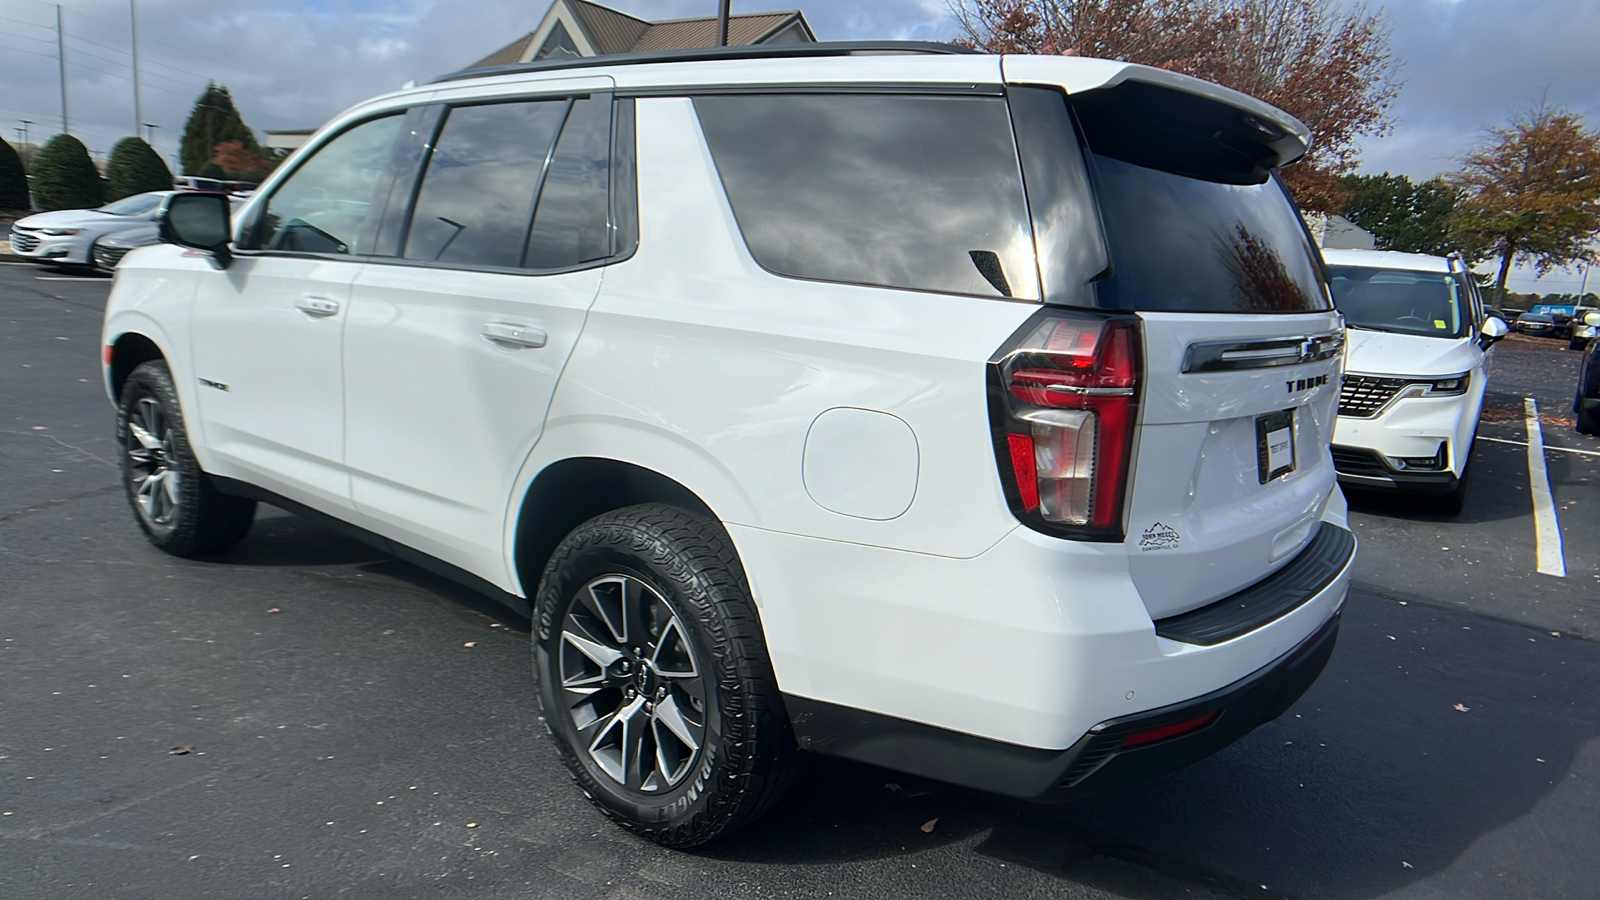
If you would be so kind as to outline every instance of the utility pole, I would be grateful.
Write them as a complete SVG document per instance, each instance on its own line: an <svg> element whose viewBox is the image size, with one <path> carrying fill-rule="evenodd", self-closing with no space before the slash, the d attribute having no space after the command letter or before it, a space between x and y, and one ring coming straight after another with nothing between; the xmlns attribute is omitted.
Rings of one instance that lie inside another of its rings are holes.
<svg viewBox="0 0 1600 900"><path fill-rule="evenodd" d="M26 154L28 145L28 126L34 124L33 120L21 119L20 122L22 127L20 128L21 140L21 145L18 150L22 154Z"/></svg>
<svg viewBox="0 0 1600 900"><path fill-rule="evenodd" d="M62 7L58 4L56 8L56 19L58 38L58 54L60 77L60 84L62 111L62 133L69 133L67 70L65 58L65 52Z"/></svg>
<svg viewBox="0 0 1600 900"><path fill-rule="evenodd" d="M718 19L718 46L728 46L729 23L731 0L720 0Z"/></svg>
<svg viewBox="0 0 1600 900"><path fill-rule="evenodd" d="M132 67L133 75L132 79L134 102L135 124L135 135L137 135L139 126L142 122L142 116L139 85L139 61L137 43L137 22L135 0L129 0L130 10L131 41L132 55Z"/></svg>

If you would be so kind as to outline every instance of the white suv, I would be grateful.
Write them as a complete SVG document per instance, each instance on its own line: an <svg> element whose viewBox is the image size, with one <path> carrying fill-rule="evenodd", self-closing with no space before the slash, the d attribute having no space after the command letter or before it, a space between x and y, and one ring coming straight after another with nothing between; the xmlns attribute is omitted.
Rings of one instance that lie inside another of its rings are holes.
<svg viewBox="0 0 1600 900"><path fill-rule="evenodd" d="M486 590L533 619L534 668L544 717L575 778L607 815L663 845L700 844L755 817L781 794L799 747L1020 797L1062 801L1164 772L1214 752L1285 710L1314 681L1331 652L1355 546L1329 454L1343 338L1313 247L1273 169L1304 153L1306 129L1274 107L1201 81L1116 61L960 54L945 46L823 44L543 62L457 76L362 103L329 123L229 222L223 198L179 196L162 226L171 243L132 251L117 268L103 335L131 506L154 544L178 555L221 551L246 535L256 499L325 519Z"/></svg>
<svg viewBox="0 0 1600 900"><path fill-rule="evenodd" d="M1486 350L1510 330L1501 319L1486 316L1476 282L1460 259L1387 251L1324 250L1331 290L1350 331L1333 452L1340 480L1353 487L1436 495L1445 513L1460 514L1468 485L1468 464L1487 385Z"/></svg>

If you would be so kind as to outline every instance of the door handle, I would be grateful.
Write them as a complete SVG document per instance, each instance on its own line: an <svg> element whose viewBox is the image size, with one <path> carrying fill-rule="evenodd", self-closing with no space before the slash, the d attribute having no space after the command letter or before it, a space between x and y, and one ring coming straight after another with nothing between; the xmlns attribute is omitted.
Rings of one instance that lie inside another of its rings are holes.
<svg viewBox="0 0 1600 900"><path fill-rule="evenodd" d="M296 306L301 311L313 317L326 317L336 315L340 309L340 304L336 301L328 298L315 296L304 296L297 301Z"/></svg>
<svg viewBox="0 0 1600 900"><path fill-rule="evenodd" d="M484 324L481 335L486 339L497 344L520 348L539 348L546 345L548 337L545 331L533 327L508 323L493 322Z"/></svg>

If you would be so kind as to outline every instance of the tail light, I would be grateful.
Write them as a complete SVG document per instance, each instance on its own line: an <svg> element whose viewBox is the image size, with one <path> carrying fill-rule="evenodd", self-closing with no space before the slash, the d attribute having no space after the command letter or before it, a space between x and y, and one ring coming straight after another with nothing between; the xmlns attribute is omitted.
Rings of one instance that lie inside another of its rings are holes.
<svg viewBox="0 0 1600 900"><path fill-rule="evenodd" d="M1037 530L1066 537L1116 541L1123 540L1123 521L1140 384L1140 339L1136 319L1051 311L1037 314L990 362L991 421L995 430L997 460L1008 500L1019 519Z"/></svg>

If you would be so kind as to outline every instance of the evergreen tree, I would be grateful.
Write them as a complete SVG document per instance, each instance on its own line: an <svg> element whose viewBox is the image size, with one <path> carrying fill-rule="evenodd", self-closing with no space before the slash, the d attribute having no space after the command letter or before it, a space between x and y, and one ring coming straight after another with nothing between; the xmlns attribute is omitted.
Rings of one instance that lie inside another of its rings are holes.
<svg viewBox="0 0 1600 900"><path fill-rule="evenodd" d="M35 158L33 169L33 193L39 207L44 210L87 208L101 206L104 201L104 186L100 175L83 144L69 134L58 134L50 140Z"/></svg>
<svg viewBox="0 0 1600 900"><path fill-rule="evenodd" d="M1357 225L1373 233L1376 238L1377 249L1436 255L1443 255L1462 248L1458 236L1452 233L1451 227L1458 198L1455 190L1440 179L1415 183L1405 174L1395 175L1386 172L1381 175L1347 175L1340 182L1347 200L1342 214Z"/></svg>
<svg viewBox="0 0 1600 900"><path fill-rule="evenodd" d="M0 209L21 210L29 210L29 191L24 169L21 159L16 150L7 142L0 140Z"/></svg>
<svg viewBox="0 0 1600 900"><path fill-rule="evenodd" d="M117 142L110 155L106 171L106 200L116 200L128 196L149 191L171 190L173 186L172 174L155 150L143 140L137 137L127 137Z"/></svg>
<svg viewBox="0 0 1600 900"><path fill-rule="evenodd" d="M219 143L226 141L239 141L249 151L258 152L260 148L253 131L245 124L235 106L227 88L212 82L197 100L186 123L180 146L180 160L184 174L199 175L201 168L211 160Z"/></svg>

